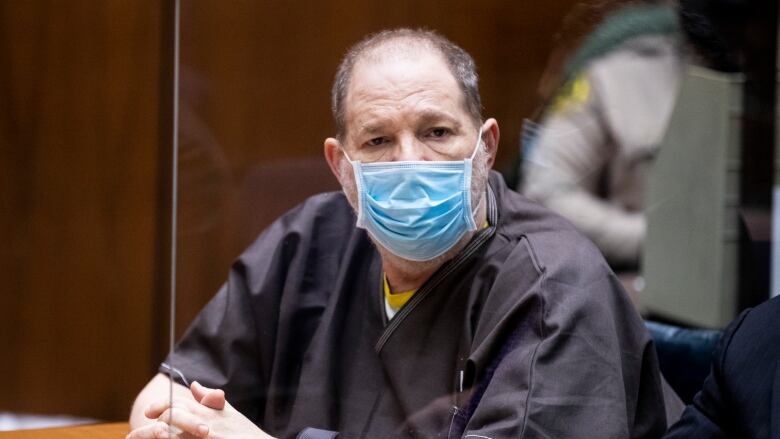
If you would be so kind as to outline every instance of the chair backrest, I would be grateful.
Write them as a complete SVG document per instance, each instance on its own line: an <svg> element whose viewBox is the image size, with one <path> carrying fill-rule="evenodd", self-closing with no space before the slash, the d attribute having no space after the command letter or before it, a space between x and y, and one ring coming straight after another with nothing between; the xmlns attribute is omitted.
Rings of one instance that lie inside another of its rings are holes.
<svg viewBox="0 0 780 439"><path fill-rule="evenodd" d="M702 385L710 370L712 358L722 333L718 330L692 329L687 329L671 325L647 321L645 324L655 343L661 371L671 387L686 404L690 404L695 394L701 389Z"/></svg>

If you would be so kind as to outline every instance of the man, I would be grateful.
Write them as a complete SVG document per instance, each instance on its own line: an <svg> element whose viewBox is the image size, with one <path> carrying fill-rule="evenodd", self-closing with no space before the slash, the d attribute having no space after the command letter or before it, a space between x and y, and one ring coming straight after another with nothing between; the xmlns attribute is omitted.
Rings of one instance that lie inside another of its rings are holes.
<svg viewBox="0 0 780 439"><path fill-rule="evenodd" d="M661 436L666 424L654 349L637 315L597 250L564 221L508 190L500 176L491 172L500 134L495 119L483 120L473 60L463 50L433 32L403 29L381 32L354 46L342 62L333 87L333 108L338 134L324 142L325 157L345 192L314 196L270 226L234 265L226 284L198 317L160 371L186 385L195 380L190 389L176 383L172 418L169 411L167 378L161 373L138 396L131 415L132 437L166 437L168 428L195 436L224 437L346 437L593 437L612 438Z"/></svg>

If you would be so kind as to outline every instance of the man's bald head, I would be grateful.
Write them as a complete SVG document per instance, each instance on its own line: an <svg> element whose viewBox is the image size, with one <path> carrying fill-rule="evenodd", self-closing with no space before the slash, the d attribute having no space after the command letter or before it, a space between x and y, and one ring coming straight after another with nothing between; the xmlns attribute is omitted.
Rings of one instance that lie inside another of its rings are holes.
<svg viewBox="0 0 780 439"><path fill-rule="evenodd" d="M332 89L332 110L337 129L337 137L343 138L346 132L346 112L345 105L351 77L357 62L385 59L395 56L413 56L428 52L439 54L443 58L461 90L464 107L477 125L481 122L481 100L478 88L478 80L474 62L471 56L461 48L435 32L427 30L403 29L387 30L371 35L353 46L344 57L338 69Z"/></svg>

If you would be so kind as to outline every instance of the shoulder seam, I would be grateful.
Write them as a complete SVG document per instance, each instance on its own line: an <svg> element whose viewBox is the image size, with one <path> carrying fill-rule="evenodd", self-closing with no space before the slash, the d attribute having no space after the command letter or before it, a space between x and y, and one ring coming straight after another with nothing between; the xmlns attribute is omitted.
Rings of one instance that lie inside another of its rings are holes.
<svg viewBox="0 0 780 439"><path fill-rule="evenodd" d="M531 241L525 233L520 236L520 242L525 244L528 250L531 261L538 274L543 275L546 270L542 266L538 258L535 250L533 245Z"/></svg>
<svg viewBox="0 0 780 439"><path fill-rule="evenodd" d="M539 340L533 350L530 369L529 367L528 380L529 385L525 401L525 405L520 436L521 439L525 436L529 413L529 405L534 387L534 371L536 364L538 350L543 342L546 338L546 334L544 326L544 317L546 313L546 305L544 295L540 293L539 297L541 310L539 314L539 319L537 323L540 336ZM546 272L541 271L540 288L544 290L544 285L547 279Z"/></svg>

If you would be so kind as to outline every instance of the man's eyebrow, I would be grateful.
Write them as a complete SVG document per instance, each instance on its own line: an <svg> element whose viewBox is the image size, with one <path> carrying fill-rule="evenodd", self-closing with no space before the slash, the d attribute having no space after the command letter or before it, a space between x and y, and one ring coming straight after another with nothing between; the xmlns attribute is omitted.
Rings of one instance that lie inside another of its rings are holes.
<svg viewBox="0 0 780 439"><path fill-rule="evenodd" d="M381 123L372 123L362 124L358 130L357 129L357 134L361 136L378 133L381 133L385 124L380 122Z"/></svg>
<svg viewBox="0 0 780 439"><path fill-rule="evenodd" d="M450 124L456 129L461 129L462 123L455 117L446 112L438 110L422 110L418 112L418 123L421 125L427 125L439 122L444 122ZM382 121L369 122L362 124L357 131L357 135L362 136L377 134L382 134L385 130L388 121L380 120Z"/></svg>
<svg viewBox="0 0 780 439"><path fill-rule="evenodd" d="M445 112L440 111L436 110L423 110L420 115L420 122L423 124L429 124L438 122L442 121L451 124L454 128L459 129L462 125L457 118Z"/></svg>

